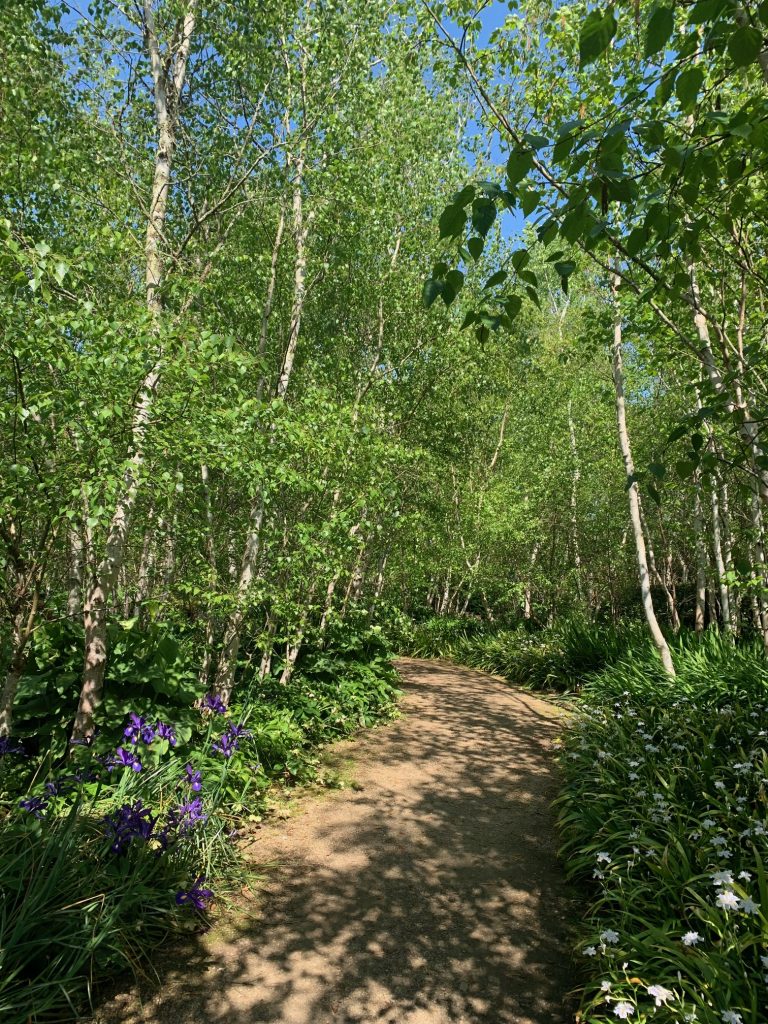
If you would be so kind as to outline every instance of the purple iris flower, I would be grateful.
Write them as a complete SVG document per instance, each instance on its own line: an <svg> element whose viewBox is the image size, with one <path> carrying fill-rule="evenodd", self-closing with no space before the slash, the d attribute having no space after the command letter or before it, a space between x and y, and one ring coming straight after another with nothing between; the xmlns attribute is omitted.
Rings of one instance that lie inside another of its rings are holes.
<svg viewBox="0 0 768 1024"><path fill-rule="evenodd" d="M227 759L231 758L239 746L239 739L249 736L250 732L241 725L237 725L230 723L229 725L218 741L212 745L212 749L221 753Z"/></svg>
<svg viewBox="0 0 768 1024"><path fill-rule="evenodd" d="M193 791L198 792L202 789L202 774L200 770L195 770L191 764L187 763L185 766L185 772L187 777L187 781L190 785Z"/></svg>
<svg viewBox="0 0 768 1024"><path fill-rule="evenodd" d="M109 770L122 766L131 768L135 772L141 772L143 767L138 757L132 752L127 750L122 747L118 747L115 756L111 757L107 763L107 766Z"/></svg>
<svg viewBox="0 0 768 1024"><path fill-rule="evenodd" d="M146 841L151 837L157 819L151 815L151 809L143 806L142 801L138 799L133 805L125 804L111 816L106 816L103 820L107 828L106 836L111 840L110 850L119 855L125 852L134 839L140 838Z"/></svg>
<svg viewBox="0 0 768 1024"><path fill-rule="evenodd" d="M155 726L156 736L162 739L168 740L170 746L175 748L177 741L174 726L158 721Z"/></svg>
<svg viewBox="0 0 768 1024"><path fill-rule="evenodd" d="M10 754L18 754L23 756L27 756L24 747L16 741L8 737L4 736L0 738L0 757Z"/></svg>
<svg viewBox="0 0 768 1024"><path fill-rule="evenodd" d="M134 745L138 743L140 739L147 745L151 744L155 737L155 729L142 717L131 711L129 718L130 720L124 731L124 735L128 742Z"/></svg>
<svg viewBox="0 0 768 1024"><path fill-rule="evenodd" d="M203 709L212 711L218 714L224 714L226 711L226 705L220 696L208 692L203 699L202 705Z"/></svg>
<svg viewBox="0 0 768 1024"><path fill-rule="evenodd" d="M40 795L19 801L19 806L38 819L43 818L43 813L48 807L48 800Z"/></svg>
<svg viewBox="0 0 768 1024"><path fill-rule="evenodd" d="M178 906L190 905L201 911L206 910L213 898L213 893L210 889L201 887L205 880L205 876L200 874L189 890L179 890L176 894L176 902Z"/></svg>
<svg viewBox="0 0 768 1024"><path fill-rule="evenodd" d="M197 823L206 821L208 816L204 813L202 800L199 796L190 801L181 805L169 814L169 819L173 814L179 832L185 832L192 828Z"/></svg>

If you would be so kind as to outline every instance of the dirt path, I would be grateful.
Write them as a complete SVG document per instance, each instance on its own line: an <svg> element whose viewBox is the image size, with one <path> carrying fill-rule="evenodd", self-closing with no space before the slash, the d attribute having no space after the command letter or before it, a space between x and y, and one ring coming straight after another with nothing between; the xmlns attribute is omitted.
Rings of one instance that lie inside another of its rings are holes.
<svg viewBox="0 0 768 1024"><path fill-rule="evenodd" d="M236 922L226 941L212 932L198 958L169 971L161 994L139 1007L134 996L112 1006L122 1024L190 1024L204 1021L241 1024L564 1024L572 1018L566 994L573 984L568 961L569 898L556 857L550 801L554 795L550 748L559 728L558 709L475 671L408 659L399 663L406 691L402 719L345 745L355 762L355 788L305 803L297 817L262 829L251 850L257 864L273 864L257 913Z"/></svg>

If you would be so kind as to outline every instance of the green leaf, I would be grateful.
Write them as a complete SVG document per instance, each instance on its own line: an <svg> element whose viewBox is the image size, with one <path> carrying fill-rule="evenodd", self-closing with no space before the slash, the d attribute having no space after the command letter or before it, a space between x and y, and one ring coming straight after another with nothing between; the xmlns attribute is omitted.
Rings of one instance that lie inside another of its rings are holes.
<svg viewBox="0 0 768 1024"><path fill-rule="evenodd" d="M477 262L482 254L484 246L484 240L480 237L475 236L469 239L466 246L473 259Z"/></svg>
<svg viewBox="0 0 768 1024"><path fill-rule="evenodd" d="M520 204L524 216L529 216L537 207L541 197L539 192L534 190L526 190L520 194Z"/></svg>
<svg viewBox="0 0 768 1024"><path fill-rule="evenodd" d="M460 291L464 283L464 274L455 268L446 274L446 283L456 294Z"/></svg>
<svg viewBox="0 0 768 1024"><path fill-rule="evenodd" d="M456 237L462 233L467 220L467 215L462 206L454 205L449 205L444 210L439 219L439 228L440 238L452 237Z"/></svg>
<svg viewBox="0 0 768 1024"><path fill-rule="evenodd" d="M510 187L513 187L521 181L529 172L533 166L533 156L529 151L521 150L514 150L510 155L507 162L506 171L507 179Z"/></svg>
<svg viewBox="0 0 768 1024"><path fill-rule="evenodd" d="M666 476L666 468L664 464L656 462L651 462L648 467L648 471L655 477L661 480Z"/></svg>
<svg viewBox="0 0 768 1024"><path fill-rule="evenodd" d="M678 77L675 87L676 95L681 105L684 110L688 109L695 104L700 89L704 80L704 75L702 70L698 67L691 67L682 72Z"/></svg>
<svg viewBox="0 0 768 1024"><path fill-rule="evenodd" d="M530 285L526 287L526 293L531 301L537 306L537 308L541 309L541 305L539 297L536 289Z"/></svg>
<svg viewBox="0 0 768 1024"><path fill-rule="evenodd" d="M428 278L424 283L422 297L424 305L428 308L432 305L437 298L442 293L443 287L442 282L437 281L433 278Z"/></svg>
<svg viewBox="0 0 768 1024"><path fill-rule="evenodd" d="M662 49L674 30L674 11L672 7L666 6L658 6L652 13L648 23L646 34L644 52L645 57L651 57Z"/></svg>
<svg viewBox="0 0 768 1024"><path fill-rule="evenodd" d="M475 323L477 319L477 315L475 311L470 310L466 314L459 330L464 330L468 327Z"/></svg>
<svg viewBox="0 0 768 1024"><path fill-rule="evenodd" d="M675 470L678 476L682 479L687 479L692 476L696 469L696 464L689 460L683 460L676 461Z"/></svg>
<svg viewBox="0 0 768 1024"><path fill-rule="evenodd" d="M756 60L763 46L763 40L761 32L757 28L748 25L740 27L729 37L727 45L728 52L736 67L746 67Z"/></svg>
<svg viewBox="0 0 768 1024"><path fill-rule="evenodd" d="M514 295L509 297L503 304L506 313L510 320L514 319L520 311L522 306L522 298L518 295Z"/></svg>
<svg viewBox="0 0 768 1024"><path fill-rule="evenodd" d="M561 278L567 278L576 270L576 263L573 261L567 260L569 261L559 261L554 263L554 268Z"/></svg>
<svg viewBox="0 0 768 1024"><path fill-rule="evenodd" d="M474 229L484 238L488 233L495 220L497 212L495 204L490 199L477 199L472 206L472 224Z"/></svg>
<svg viewBox="0 0 768 1024"><path fill-rule="evenodd" d="M507 271L503 270L499 270L489 278L483 287L485 289L491 288L503 282L507 279L508 275Z"/></svg>
<svg viewBox="0 0 768 1024"><path fill-rule="evenodd" d="M606 11L593 11L588 14L581 26L579 37L579 46L580 68L582 69L597 59L609 46L617 31L617 24L612 8L609 7Z"/></svg>

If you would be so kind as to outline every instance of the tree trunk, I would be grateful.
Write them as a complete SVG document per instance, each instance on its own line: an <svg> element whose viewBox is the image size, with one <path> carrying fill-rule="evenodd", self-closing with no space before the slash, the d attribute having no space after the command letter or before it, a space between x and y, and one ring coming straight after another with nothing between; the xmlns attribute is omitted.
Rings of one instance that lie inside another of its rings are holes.
<svg viewBox="0 0 768 1024"><path fill-rule="evenodd" d="M574 566L576 573L576 584L579 601L583 600L581 573L581 560L578 529L577 502L580 477L580 468L576 438L575 426L572 414L572 401L568 402L568 419L570 446L572 461L572 474L570 504L571 543L572 543Z"/></svg>
<svg viewBox="0 0 768 1024"><path fill-rule="evenodd" d="M705 625L707 568L706 545L704 535L704 523L701 498L701 485L700 476L697 470L694 482L695 489L694 510L694 524L696 555L696 588L695 611L695 629L696 633L702 633Z"/></svg>
<svg viewBox="0 0 768 1024"><path fill-rule="evenodd" d="M11 735L13 720L13 709L19 682L26 666L29 640L33 631L39 604L39 587L35 585L26 621L21 610L14 617L12 657L6 674L0 704L0 737L7 737Z"/></svg>
<svg viewBox="0 0 768 1024"><path fill-rule="evenodd" d="M622 329L618 295L621 277L614 273L612 280L612 292L615 314L612 350L612 368L616 399L617 429L627 482L631 524L634 540L642 603L649 630L665 670L674 677L675 671L669 647L659 626L652 600L647 556L641 521L638 486L634 471L634 466L626 420L622 346Z"/></svg>
<svg viewBox="0 0 768 1024"><path fill-rule="evenodd" d="M66 613L69 619L78 619L82 613L82 593L84 562L84 552L81 532L76 528L72 528L69 532L69 566L68 593Z"/></svg>
<svg viewBox="0 0 768 1024"><path fill-rule="evenodd" d="M141 384L131 427L131 451L123 476L122 485L108 530L104 555L91 581L84 606L85 656L82 687L71 739L82 739L92 734L94 713L102 699L107 656L106 612L124 557L130 518L139 488L145 437L160 375L159 353L154 352L150 361L151 365ZM183 88L191 42L195 27L197 0L190 0L180 25L177 49L163 60L155 28L151 0L144 0L145 33L152 72L157 140L151 198L145 238L145 283L147 308L157 324L162 313L161 289L164 270L164 262L161 248L168 202L178 119L179 99Z"/></svg>

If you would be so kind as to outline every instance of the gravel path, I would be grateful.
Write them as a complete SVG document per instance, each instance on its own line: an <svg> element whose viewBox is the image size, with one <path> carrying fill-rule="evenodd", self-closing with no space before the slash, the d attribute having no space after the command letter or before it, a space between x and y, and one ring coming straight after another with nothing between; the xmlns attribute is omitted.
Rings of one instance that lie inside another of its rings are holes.
<svg viewBox="0 0 768 1024"><path fill-rule="evenodd" d="M550 745L560 729L558 709L480 672L407 658L398 663L406 692L401 719L341 746L354 761L354 788L301 802L300 814L260 829L250 851L256 865L271 865L257 908L204 939L192 959L163 968L163 990L142 1003L135 992L113 1001L105 1020L131 1024L469 1024L565 1024L573 1018L568 992L575 982L569 962L569 919L574 912L556 855L551 800L556 792Z"/></svg>

